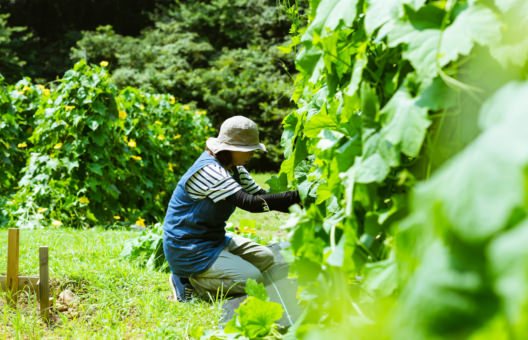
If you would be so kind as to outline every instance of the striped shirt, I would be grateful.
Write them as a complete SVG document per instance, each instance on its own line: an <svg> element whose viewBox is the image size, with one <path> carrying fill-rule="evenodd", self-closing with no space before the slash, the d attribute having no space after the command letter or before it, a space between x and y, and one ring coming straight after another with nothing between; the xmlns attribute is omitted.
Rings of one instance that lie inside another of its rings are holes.
<svg viewBox="0 0 528 340"><path fill-rule="evenodd" d="M230 196L243 189L252 195L262 189L253 179L247 170L242 166L236 166L240 177L240 185L232 176L232 172L227 170L221 166L216 164L209 164L200 169L189 178L186 184L186 189L190 197L194 199L203 199L208 197L215 203Z"/></svg>

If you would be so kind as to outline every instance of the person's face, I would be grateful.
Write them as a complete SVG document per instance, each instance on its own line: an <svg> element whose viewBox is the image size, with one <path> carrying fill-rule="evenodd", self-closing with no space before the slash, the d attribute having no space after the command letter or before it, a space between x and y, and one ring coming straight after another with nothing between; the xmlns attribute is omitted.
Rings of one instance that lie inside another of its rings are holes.
<svg viewBox="0 0 528 340"><path fill-rule="evenodd" d="M249 161L253 155L253 151L246 152L236 151L231 151L232 159L232 165L235 166L246 165Z"/></svg>

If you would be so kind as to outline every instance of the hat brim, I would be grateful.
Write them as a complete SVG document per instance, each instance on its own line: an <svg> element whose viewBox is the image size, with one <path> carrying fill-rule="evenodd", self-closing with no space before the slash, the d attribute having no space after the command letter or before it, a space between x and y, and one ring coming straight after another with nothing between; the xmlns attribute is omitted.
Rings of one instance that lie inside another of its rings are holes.
<svg viewBox="0 0 528 340"><path fill-rule="evenodd" d="M218 138L211 137L206 140L206 146L215 154L223 150L234 151L248 152L256 150L260 150L266 152L267 152L265 145L261 143L254 145L247 146L233 145L225 143L219 141Z"/></svg>

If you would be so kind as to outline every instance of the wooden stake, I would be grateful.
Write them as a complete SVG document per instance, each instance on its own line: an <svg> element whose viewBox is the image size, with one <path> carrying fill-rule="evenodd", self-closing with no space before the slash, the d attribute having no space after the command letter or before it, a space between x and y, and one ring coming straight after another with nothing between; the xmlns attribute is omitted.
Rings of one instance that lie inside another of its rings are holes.
<svg viewBox="0 0 528 340"><path fill-rule="evenodd" d="M27 290L35 293L38 294L38 285L39 277L27 276L20 276L19 274L18 279L18 291ZM0 290L8 290L7 285L7 277L4 275L0 275Z"/></svg>
<svg viewBox="0 0 528 340"><path fill-rule="evenodd" d="M18 285L19 263L19 229L9 228L8 235L8 255L7 278L7 288L10 292L12 301L16 303L17 297Z"/></svg>
<svg viewBox="0 0 528 340"><path fill-rule="evenodd" d="M48 246L43 246L39 248L39 259L40 277L39 286L40 304L41 316L45 322L49 322L49 278L48 255Z"/></svg>

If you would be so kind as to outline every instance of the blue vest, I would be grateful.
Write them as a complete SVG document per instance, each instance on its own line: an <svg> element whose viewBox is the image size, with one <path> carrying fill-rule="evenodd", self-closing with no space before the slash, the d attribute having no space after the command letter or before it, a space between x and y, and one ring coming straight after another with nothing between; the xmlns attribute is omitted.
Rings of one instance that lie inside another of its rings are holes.
<svg viewBox="0 0 528 340"><path fill-rule="evenodd" d="M186 277L206 271L216 259L223 248L227 246L231 239L225 232L225 223L236 209L235 205L224 200L215 203L209 198L197 200L190 197L185 188L186 181L200 169L209 164L221 164L205 151L182 177L172 195L164 221L163 230L163 240L164 252L172 272L181 277Z"/></svg>

